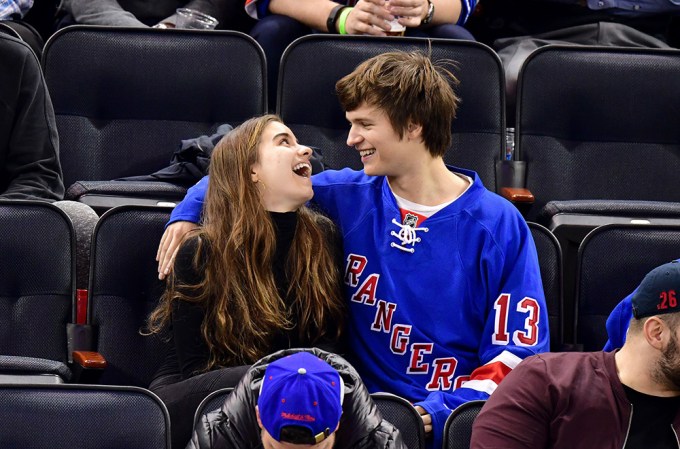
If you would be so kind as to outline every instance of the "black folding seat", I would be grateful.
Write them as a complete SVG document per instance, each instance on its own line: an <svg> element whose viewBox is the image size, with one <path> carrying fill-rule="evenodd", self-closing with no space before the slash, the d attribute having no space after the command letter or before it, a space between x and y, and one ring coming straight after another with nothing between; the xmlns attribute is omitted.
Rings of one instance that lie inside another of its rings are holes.
<svg viewBox="0 0 680 449"><path fill-rule="evenodd" d="M676 259L680 258L680 226L612 224L596 228L584 239L578 253L577 285L575 334L577 343L583 346L585 350L601 350L607 340L605 324L607 318L616 305L636 288L648 272L658 266Z"/></svg>
<svg viewBox="0 0 680 449"><path fill-rule="evenodd" d="M455 409L448 418L445 426L444 435L444 440L443 449L469 449L471 440L473 423L475 419L485 403L485 401L479 400L465 403Z"/></svg>
<svg viewBox="0 0 680 449"><path fill-rule="evenodd" d="M5 382L35 382L58 383L70 380L71 372L67 366L69 354L66 330L74 315L75 277L75 236L71 221L63 211L49 203L40 201L0 200L0 379Z"/></svg>
<svg viewBox="0 0 680 449"><path fill-rule="evenodd" d="M526 217L555 229L561 226L590 226L615 222L628 222L632 219L677 218L680 205L680 190L671 186L677 186L677 173L680 169L680 129L675 125L680 119L680 103L676 101L680 93L680 50L642 49L607 47L569 46L546 46L532 53L521 69L518 85L518 113L516 159L526 164L526 186L536 198Z"/></svg>
<svg viewBox="0 0 680 449"><path fill-rule="evenodd" d="M227 387L216 390L212 392L202 400L196 410L194 418L194 426L196 426L204 415L220 409L227 398L233 389L232 387Z"/></svg>
<svg viewBox="0 0 680 449"><path fill-rule="evenodd" d="M168 411L157 396L145 389L132 387L63 384L59 385L0 385L0 446L4 449L67 449L71 448L86 449L116 448L135 449L170 449Z"/></svg>
<svg viewBox="0 0 680 449"><path fill-rule="evenodd" d="M142 335L147 316L155 307L164 289L165 282L158 280L156 254L157 247L169 217L170 208L128 205L114 208L105 213L97 223L92 242L88 314L88 323L94 335L92 349L103 356L107 363L97 381L102 384L125 385L148 387L156 370L164 360L166 345L160 337Z"/></svg>
<svg viewBox="0 0 680 449"><path fill-rule="evenodd" d="M534 198L533 203L519 205L528 219L545 225L557 236L562 248L565 268L565 302L573 303L576 259L579 244L590 230L602 224L640 222L658 224L680 224L680 192L677 174L680 170L680 104L680 50L672 50L579 46L546 46L532 53L523 65L519 75L515 160L507 163L515 169L516 180L505 182L512 187L526 187Z"/></svg>
<svg viewBox="0 0 680 449"><path fill-rule="evenodd" d="M65 28L54 34L46 44L42 62L48 87L53 101L60 138L60 153L65 186L72 186L66 198L83 201L100 212L119 204L154 204L181 200L191 180L176 183L131 181L108 182L123 177L149 175L170 165L171 158L183 140L212 134L218 124L236 125L253 116L266 113L266 77L264 53L257 43L247 35L232 31L163 30L79 25Z"/></svg>
<svg viewBox="0 0 680 449"><path fill-rule="evenodd" d="M403 441L409 449L425 449L425 436L423 422L419 414L410 402L405 399L395 395L386 393L372 393L371 397L380 411L384 419L394 425L399 431Z"/></svg>
<svg viewBox="0 0 680 449"><path fill-rule="evenodd" d="M562 255L559 243L553 234L545 227L535 223L528 223L537 251L541 275L546 302L548 308L551 348L554 352L564 349L565 342L563 333L565 316L563 307L562 278Z"/></svg>

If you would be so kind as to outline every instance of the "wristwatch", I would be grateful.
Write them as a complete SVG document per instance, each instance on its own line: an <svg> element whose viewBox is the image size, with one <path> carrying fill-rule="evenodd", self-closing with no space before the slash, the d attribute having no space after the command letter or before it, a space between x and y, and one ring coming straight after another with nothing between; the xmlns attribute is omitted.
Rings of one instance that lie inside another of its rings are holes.
<svg viewBox="0 0 680 449"><path fill-rule="evenodd" d="M425 25L430 23L433 17L435 8L433 3L432 0L428 0L429 8L427 14L425 18L421 20L421 24L419 25Z"/></svg>
<svg viewBox="0 0 680 449"><path fill-rule="evenodd" d="M328 17L326 22L328 33L338 34L338 31L336 25L337 20L339 17L342 10L347 6L340 4L332 9Z"/></svg>

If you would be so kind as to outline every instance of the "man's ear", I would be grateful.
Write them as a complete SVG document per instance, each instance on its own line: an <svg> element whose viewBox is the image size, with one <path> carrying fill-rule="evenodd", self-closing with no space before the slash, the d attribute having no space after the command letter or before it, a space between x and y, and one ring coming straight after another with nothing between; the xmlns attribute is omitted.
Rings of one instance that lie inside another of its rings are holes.
<svg viewBox="0 0 680 449"><path fill-rule="evenodd" d="M656 349L660 350L664 348L667 340L670 335L667 335L670 331L663 320L657 316L652 316L647 319L643 325L643 334L649 345Z"/></svg>
<svg viewBox="0 0 680 449"><path fill-rule="evenodd" d="M255 407L256 412L256 416L258 424L258 426L261 428L259 429L263 429L263 425L262 425L260 417L259 410L258 406Z"/></svg>
<svg viewBox="0 0 680 449"><path fill-rule="evenodd" d="M407 125L407 134L408 140L417 140L422 139L422 125L411 122Z"/></svg>

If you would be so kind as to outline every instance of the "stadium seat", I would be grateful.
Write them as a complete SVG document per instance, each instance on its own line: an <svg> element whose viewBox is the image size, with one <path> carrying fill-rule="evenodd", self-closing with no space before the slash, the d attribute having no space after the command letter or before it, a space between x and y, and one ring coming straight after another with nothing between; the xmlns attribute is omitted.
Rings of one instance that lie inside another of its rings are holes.
<svg viewBox="0 0 680 449"><path fill-rule="evenodd" d="M362 165L357 154L346 145L349 126L335 94L335 83L366 59L385 52L397 50L431 52L434 61L449 69L458 77L460 84L454 89L462 101L456 119L452 124L453 144L444 158L447 163L476 171L487 188L495 190L494 163L504 156L505 134L504 109L504 77L500 59L488 46L475 42L438 39L402 38L381 38L373 36L345 36L322 34L312 34L293 41L283 54L279 74L277 112L301 142L319 148L323 156L323 162L331 168L340 169L346 167L361 169Z"/></svg>
<svg viewBox="0 0 680 449"><path fill-rule="evenodd" d="M170 449L168 412L160 400L149 391L133 387L92 386L69 384L58 385L0 385L0 446L4 449L68 449L72 448L85 449L117 448L134 449Z"/></svg>
<svg viewBox="0 0 680 449"><path fill-rule="evenodd" d="M669 186L677 186L677 174L680 169L680 137L676 124L680 119L680 105L676 100L680 95L680 50L645 49L580 46L546 46L532 53L527 59L519 74L515 161L508 164L519 164L518 173L525 169L525 177L515 182L530 191L534 203L522 206L527 219L545 225L557 236L563 251L565 300L570 303L574 300L576 258L579 245L587 233L597 226L609 223L628 223L640 220L654 224L680 224L680 190Z"/></svg>
<svg viewBox="0 0 680 449"><path fill-rule="evenodd" d="M125 177L150 175L169 166L174 152L179 149L182 140L211 134L219 124L236 125L251 117L267 112L264 52L248 35L232 31L167 30L77 25L59 30L47 41L42 61L47 84L53 101L60 139L60 157L67 191L67 198L85 202L100 212L119 204L154 204L181 200L187 187L196 182L192 178L177 183L134 181L103 182Z"/></svg>
<svg viewBox="0 0 680 449"><path fill-rule="evenodd" d="M395 395L386 393L373 393L371 396L381 413L384 419L394 425L400 432L403 441L408 449L425 449L425 434L422 419L414 407L405 399Z"/></svg>
<svg viewBox="0 0 680 449"><path fill-rule="evenodd" d="M469 449L470 445L473 424L476 417L486 401L478 400L464 403L453 411L447 420L444 432L444 440L443 449Z"/></svg>
<svg viewBox="0 0 680 449"><path fill-rule="evenodd" d="M537 198L527 217L554 228L581 219L585 225L590 216L605 217L596 224L610 223L608 216L631 218L677 217L678 205L671 209L657 201L680 203L680 191L668 187L677 184L677 173L680 169L680 136L675 125L680 118L680 104L675 100L680 94L680 50L638 49L610 47L566 46L546 46L532 53L521 69L518 85L517 159L526 162L526 186ZM663 86L663 95L659 95L659 86ZM638 201L632 206L626 201Z"/></svg>
<svg viewBox="0 0 680 449"><path fill-rule="evenodd" d="M50 203L39 201L1 200L0 205L0 382L35 382L58 383L70 380L71 372L67 366L69 355L66 330L74 315L75 275L75 236L71 222L65 213Z"/></svg>
<svg viewBox="0 0 680 449"><path fill-rule="evenodd" d="M578 255L578 273L576 311L576 342L588 351L601 350L607 340L605 322L610 313L617 304L637 287L647 273L657 266L671 261L680 257L680 226L667 226L620 224L613 224L596 228L583 240Z"/></svg>
<svg viewBox="0 0 680 449"><path fill-rule="evenodd" d="M528 224L536 246L544 292L548 310L551 346L551 351L557 351L564 349L563 324L564 314L562 288L562 260L561 249L559 243L553 234L546 228L530 221Z"/></svg>
<svg viewBox="0 0 680 449"><path fill-rule="evenodd" d="M97 382L103 384L148 387L156 370L164 360L166 345L158 336L145 336L140 333L148 315L155 307L164 289L164 283L158 279L155 257L157 247L169 217L170 208L130 205L113 208L101 217L94 231L91 255L91 271L89 293L88 322L94 332L96 345L92 348L106 359L107 365Z"/></svg>
<svg viewBox="0 0 680 449"><path fill-rule="evenodd" d="M224 388L214 391L204 398L196 410L194 418L194 426L198 425L201 418L205 415L213 411L215 411L221 408L225 400L234 388L228 387L229 388Z"/></svg>

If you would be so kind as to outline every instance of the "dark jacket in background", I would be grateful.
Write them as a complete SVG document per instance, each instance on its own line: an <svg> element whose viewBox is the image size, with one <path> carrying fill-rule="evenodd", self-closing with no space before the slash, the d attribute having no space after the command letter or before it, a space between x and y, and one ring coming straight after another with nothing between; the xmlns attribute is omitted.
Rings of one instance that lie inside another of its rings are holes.
<svg viewBox="0 0 680 449"><path fill-rule="evenodd" d="M191 442L186 449L254 449L261 448L261 432L257 422L255 411L262 377L269 363L292 353L303 351L303 349L288 349L273 354L262 359L254 364L229 396L220 410L205 415L197 425ZM335 449L406 449L398 430L391 424L383 420L376 406L354 368L340 356L317 349L304 349L326 361L339 372L345 384L342 419L336 436Z"/></svg>
<svg viewBox="0 0 680 449"><path fill-rule="evenodd" d="M58 139L54 111L42 74L38 59L26 43L0 33L0 199L29 199L62 200L64 192L62 174L58 154Z"/></svg>

